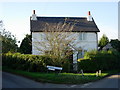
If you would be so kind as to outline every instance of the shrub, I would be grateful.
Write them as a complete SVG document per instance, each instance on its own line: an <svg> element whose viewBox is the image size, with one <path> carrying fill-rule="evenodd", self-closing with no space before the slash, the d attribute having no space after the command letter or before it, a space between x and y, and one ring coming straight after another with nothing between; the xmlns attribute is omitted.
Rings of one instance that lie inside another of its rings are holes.
<svg viewBox="0 0 120 90"><path fill-rule="evenodd" d="M46 55L38 55L24 54L16 53L12 53L8 52L10 53L2 54L2 61L3 61L2 65L5 66L6 66L10 68L15 69L27 71L38 72L46 72L47 70L46 66L49 65L54 66L58 66L63 67L63 71L65 72L69 72L71 68L70 64L71 65L71 63L69 61L69 60L64 59L63 61L65 62L61 63L60 64L59 60L57 60L55 56L53 59L53 57Z"/></svg>
<svg viewBox="0 0 120 90"><path fill-rule="evenodd" d="M49 62L53 60L48 56L46 56L32 55L27 54L25 55L26 54L14 53L15 54L10 53L5 53L7 54L2 54L3 66L5 66L15 69L23 70L28 71L42 72L46 71L46 65L51 63Z"/></svg>
<svg viewBox="0 0 120 90"><path fill-rule="evenodd" d="M120 66L120 60L119 62L120 54L120 53L116 52L108 51L98 51L100 52L96 51L90 51L92 52L87 52L84 57L83 59L79 59L78 62L78 68L79 72L81 68L82 69L87 72L95 72L97 70L117 70L115 69L119 70Z"/></svg>
<svg viewBox="0 0 120 90"><path fill-rule="evenodd" d="M71 67L73 67L71 61L70 63L69 59L65 59L62 65L63 69L63 72L71 72L73 68Z"/></svg>

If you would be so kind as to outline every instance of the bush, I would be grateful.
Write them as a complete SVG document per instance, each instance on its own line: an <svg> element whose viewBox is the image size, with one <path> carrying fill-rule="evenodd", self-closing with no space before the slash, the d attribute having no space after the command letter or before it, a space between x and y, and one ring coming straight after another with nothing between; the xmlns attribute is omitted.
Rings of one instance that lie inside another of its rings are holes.
<svg viewBox="0 0 120 90"><path fill-rule="evenodd" d="M55 56L53 59L53 57L46 55L38 55L24 54L16 53L12 53L8 52L10 53L2 54L2 63L3 61L2 65L5 66L6 66L13 69L28 71L37 72L46 72L47 70L46 66L49 65L54 66L58 66L63 67L63 72L69 72L71 68L70 67L71 64L70 64L69 60L64 60L66 59L62 60L65 62L61 63L58 61L60 60L57 60Z"/></svg>
<svg viewBox="0 0 120 90"><path fill-rule="evenodd" d="M63 69L63 72L71 72L73 68L71 67L73 67L71 61L70 63L69 59L65 59L62 65Z"/></svg>
<svg viewBox="0 0 120 90"><path fill-rule="evenodd" d="M23 70L27 71L40 72L45 72L47 70L46 67L47 64L51 64L49 63L53 61L52 60L49 56L45 56L33 55L26 54L25 56L25 54L15 53L14 54L10 53L5 53L7 54L2 54L3 66L6 66L13 69Z"/></svg>
<svg viewBox="0 0 120 90"><path fill-rule="evenodd" d="M120 66L120 60L119 62L120 54L120 53L116 52L108 51L98 51L100 52L96 51L90 51L92 52L87 52L84 57L83 59L79 59L78 62L78 68L79 72L81 68L82 69L86 72L95 72L97 70L105 70L103 71L108 70L117 70L115 69L119 70Z"/></svg>

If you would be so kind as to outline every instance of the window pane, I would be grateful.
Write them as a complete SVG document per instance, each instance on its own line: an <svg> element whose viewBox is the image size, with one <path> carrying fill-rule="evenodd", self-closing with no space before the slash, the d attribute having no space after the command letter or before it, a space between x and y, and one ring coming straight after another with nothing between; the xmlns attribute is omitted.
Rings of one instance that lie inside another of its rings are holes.
<svg viewBox="0 0 120 90"><path fill-rule="evenodd" d="M79 36L79 40L82 40L82 33L80 33Z"/></svg>
<svg viewBox="0 0 120 90"><path fill-rule="evenodd" d="M86 40L87 34L85 33L83 33L83 40Z"/></svg>

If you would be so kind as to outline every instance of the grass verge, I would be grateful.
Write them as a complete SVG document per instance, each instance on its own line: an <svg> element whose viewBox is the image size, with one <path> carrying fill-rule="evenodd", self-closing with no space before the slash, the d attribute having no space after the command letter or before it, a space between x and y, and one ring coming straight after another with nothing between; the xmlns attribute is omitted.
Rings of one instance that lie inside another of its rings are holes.
<svg viewBox="0 0 120 90"><path fill-rule="evenodd" d="M6 67L1 68L4 69L2 70L8 72L12 73L26 77L32 79L36 81L43 82L52 83L67 84L81 84L90 82L98 80L106 76L107 75L109 74L107 73L102 73L102 75L98 77L97 78L95 73L84 73L84 76L80 75L82 74L67 73L58 73L60 74L54 73L48 73L34 72L30 72L18 70L14 70Z"/></svg>

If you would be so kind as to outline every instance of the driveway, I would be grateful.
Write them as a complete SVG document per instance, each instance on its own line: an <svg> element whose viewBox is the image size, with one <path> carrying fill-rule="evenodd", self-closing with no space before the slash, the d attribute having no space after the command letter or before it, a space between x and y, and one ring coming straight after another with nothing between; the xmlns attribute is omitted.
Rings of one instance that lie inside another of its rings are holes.
<svg viewBox="0 0 120 90"><path fill-rule="evenodd" d="M43 83L37 82L33 80L31 80L27 78L20 76L19 76L5 72L2 72L2 88L118 88L118 85L120 89L120 75L114 75L110 76L98 81L85 84L75 85L59 84Z"/></svg>

